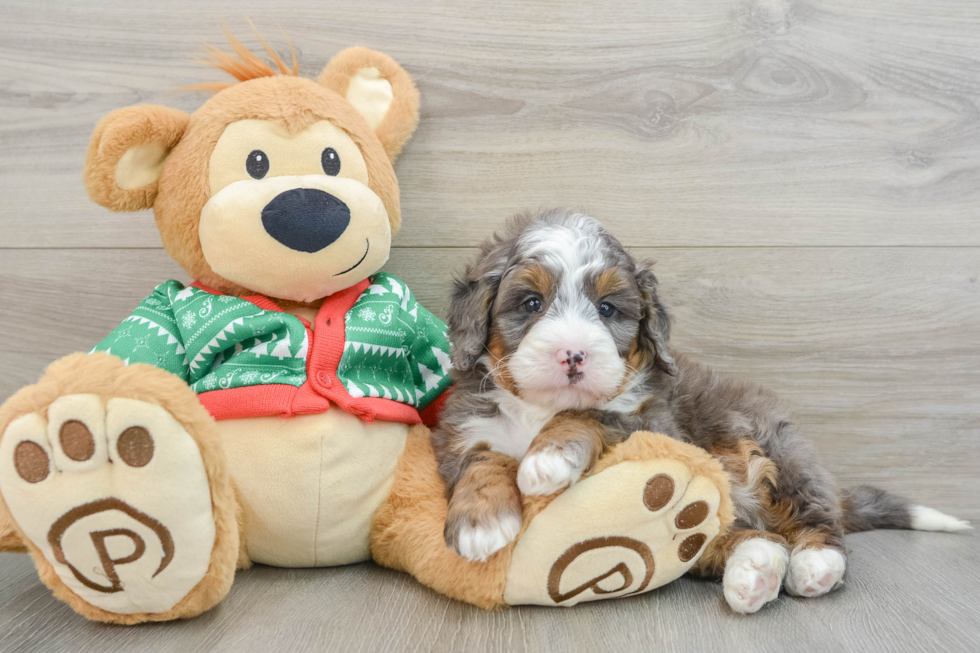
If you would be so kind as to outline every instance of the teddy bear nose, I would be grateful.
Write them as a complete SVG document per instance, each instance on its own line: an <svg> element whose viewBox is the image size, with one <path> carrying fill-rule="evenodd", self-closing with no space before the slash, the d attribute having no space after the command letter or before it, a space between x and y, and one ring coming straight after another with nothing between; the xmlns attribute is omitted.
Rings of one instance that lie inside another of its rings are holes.
<svg viewBox="0 0 980 653"><path fill-rule="evenodd" d="M321 250L337 240L345 231L350 221L350 209L344 202L329 193L316 189L296 188L281 193L272 199L264 208L261 215L263 225L267 233L283 245L297 251L313 253Z"/></svg>

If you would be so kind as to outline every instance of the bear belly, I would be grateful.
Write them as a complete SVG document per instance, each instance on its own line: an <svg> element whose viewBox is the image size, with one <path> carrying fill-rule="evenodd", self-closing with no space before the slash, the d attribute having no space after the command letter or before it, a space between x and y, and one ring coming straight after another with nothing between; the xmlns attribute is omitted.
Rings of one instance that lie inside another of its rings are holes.
<svg viewBox="0 0 980 653"><path fill-rule="evenodd" d="M254 562L285 567L308 567L342 565L370 559L369 534L373 515L390 490L396 464L405 446L409 425L378 420L370 424L334 406L325 413L282 418L278 416L222 420L217 423L230 470L244 513L248 558Z"/></svg>

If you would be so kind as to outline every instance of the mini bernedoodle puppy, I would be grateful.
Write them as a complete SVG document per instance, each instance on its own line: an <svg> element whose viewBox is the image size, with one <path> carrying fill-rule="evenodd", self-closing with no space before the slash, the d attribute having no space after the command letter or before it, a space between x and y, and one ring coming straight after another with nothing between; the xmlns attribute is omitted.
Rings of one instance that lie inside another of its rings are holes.
<svg viewBox="0 0 980 653"><path fill-rule="evenodd" d="M776 597L783 583L791 594L808 597L823 595L841 584L845 570L844 533L880 528L956 531L970 527L963 521L864 485L841 493L773 392L715 373L668 349L670 321L657 293L657 281L648 263L638 262L594 218L564 210L554 210L543 214L518 216L483 245L480 255L455 285L448 318L456 385L432 439L450 500L444 536L448 545L464 558L482 561L517 537L521 522L521 495L551 495L577 481L607 448L638 430L658 432L705 449L720 460L731 477L736 519L731 531L711 542L693 572L723 578L724 595L734 611L750 613Z"/></svg>

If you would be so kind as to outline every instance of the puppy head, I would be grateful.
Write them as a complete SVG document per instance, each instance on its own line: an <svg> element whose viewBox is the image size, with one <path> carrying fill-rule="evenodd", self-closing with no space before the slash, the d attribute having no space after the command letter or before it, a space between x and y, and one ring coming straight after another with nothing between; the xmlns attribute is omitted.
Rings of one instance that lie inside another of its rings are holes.
<svg viewBox="0 0 980 653"><path fill-rule="evenodd" d="M627 380L644 369L658 369L671 375L676 369L668 351L669 319L656 294L657 281L648 264L636 262L594 218L564 210L554 210L543 214L518 216L509 223L504 234L485 243L477 260L456 283L448 317L455 369L464 372L484 367L498 386L537 404L564 409L584 409L617 396Z"/></svg>

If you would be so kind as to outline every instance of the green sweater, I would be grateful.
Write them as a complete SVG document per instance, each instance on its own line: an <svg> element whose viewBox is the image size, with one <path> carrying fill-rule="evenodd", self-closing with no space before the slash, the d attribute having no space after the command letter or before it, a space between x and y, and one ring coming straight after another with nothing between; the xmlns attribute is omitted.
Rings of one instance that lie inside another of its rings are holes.
<svg viewBox="0 0 980 653"><path fill-rule="evenodd" d="M93 349L115 355L128 363L148 363L177 375L186 381L216 418L321 413L333 403L370 421L376 418L413 423L419 421L418 412L439 397L451 385L449 350L445 324L416 302L408 288L392 274L380 273L325 300L313 325L302 318L283 312L265 297L230 297L196 284L186 287L174 280L159 285L119 327Z"/></svg>

